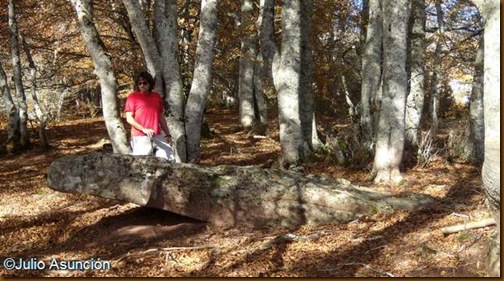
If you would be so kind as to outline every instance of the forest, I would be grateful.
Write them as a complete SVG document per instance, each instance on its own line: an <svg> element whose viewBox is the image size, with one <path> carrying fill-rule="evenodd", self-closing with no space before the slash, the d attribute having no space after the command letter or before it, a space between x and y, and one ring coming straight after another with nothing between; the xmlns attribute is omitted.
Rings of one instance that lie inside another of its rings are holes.
<svg viewBox="0 0 504 281"><path fill-rule="evenodd" d="M340 0L240 0L68 0L7 0L0 8L0 90L0 277L427 277L500 277L500 8L498 0ZM130 156L130 127L124 113L126 98L134 90L136 74L147 70L155 79L154 89L161 97L177 163L167 164L154 157ZM151 174L152 193L148 199L139 197ZM130 193L110 196L109 187L124 190L134 187ZM98 179L108 185L80 183Z"/></svg>

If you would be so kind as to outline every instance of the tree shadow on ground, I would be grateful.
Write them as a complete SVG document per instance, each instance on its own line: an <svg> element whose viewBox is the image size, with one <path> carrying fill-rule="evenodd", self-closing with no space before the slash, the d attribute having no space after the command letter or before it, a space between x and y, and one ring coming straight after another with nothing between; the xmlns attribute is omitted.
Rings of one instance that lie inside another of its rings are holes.
<svg viewBox="0 0 504 281"><path fill-rule="evenodd" d="M395 224L380 231L369 233L368 237L382 237L378 240L371 239L365 240L361 243L344 251L335 250L330 253L311 260L316 260L316 263L307 263L301 262L293 268L300 268L300 272L293 272L294 275L301 276L334 277L356 277L359 269L373 262L378 258L383 257L383 250L386 245L394 242L426 225L444 217L454 212L457 204L462 207L466 204L469 205L473 196L477 195L477 191L475 187L470 187L465 183L474 177L470 177L462 177L455 185L451 186L449 191L444 199L445 205L435 206L412 212L403 220ZM413 276L421 276L427 272L420 271L416 271ZM323 271L320 269L325 266L329 266L334 270ZM467 274L467 272L459 272L459 274ZM353 260L347 258L352 256ZM407 272L405 276L411 275Z"/></svg>
<svg viewBox="0 0 504 281"><path fill-rule="evenodd" d="M474 204L473 199L481 191L474 186L468 185L467 182L475 179L477 175L471 174L460 178L458 182L450 188L445 198L430 206L410 212L404 219L379 231L369 231L363 237L363 242L349 248L335 249L328 253L318 253L306 260L302 259L289 266L289 275L301 277L357 277L367 273L371 276L384 277L391 273L370 269L370 264L381 261L376 260L384 257L383 249L389 244L400 242L401 238L422 228L429 228L425 226L431 224L454 212L463 212L464 207ZM199 271L190 273L186 276L220 276L224 272L232 272L257 260L268 260L272 265L271 270L263 272L256 272L254 276L273 276L279 270L285 270L284 265L288 263L284 260L287 247L292 241L286 240L271 247L255 249L222 268L217 268L213 258L209 263ZM439 276L444 268L433 266L434 267L414 269L415 271L403 273L403 276ZM451 268L449 273L453 276L480 277L477 273L466 268ZM287 233L297 231L297 227L283 232ZM422 244L418 240L420 249Z"/></svg>
<svg viewBox="0 0 504 281"><path fill-rule="evenodd" d="M187 237L200 231L206 229L206 223L172 213L167 211L142 207L137 207L118 214L113 214L103 217L95 223L87 225L66 235L66 240L41 248L5 253L7 257L13 257L29 259L35 257L39 260L45 259L65 253L65 255L85 252L86 256L78 259L83 260L99 259L103 261L113 261L125 256L131 251L140 250L145 250L146 246L153 247L158 243L174 237L182 236ZM118 203L110 199L110 204L92 209L74 212L60 211L38 216L45 219L31 219L21 223L21 227L29 227L51 223L59 223L58 231L53 232L50 236L59 237L64 235L64 231L73 228L70 226L74 220L79 220L82 214L103 209L113 209ZM37 270L14 270L8 272L9 276L39 277L48 275L48 272ZM16 223L12 229L8 228L2 231L10 231L19 229L20 225Z"/></svg>

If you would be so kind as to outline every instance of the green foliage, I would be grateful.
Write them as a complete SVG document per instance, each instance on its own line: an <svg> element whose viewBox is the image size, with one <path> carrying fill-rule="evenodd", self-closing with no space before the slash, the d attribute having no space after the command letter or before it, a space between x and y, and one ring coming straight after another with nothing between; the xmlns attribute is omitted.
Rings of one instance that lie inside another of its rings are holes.
<svg viewBox="0 0 504 281"><path fill-rule="evenodd" d="M460 233L457 237L457 240L460 242L462 242L472 239L472 237L470 233L466 232L464 232Z"/></svg>

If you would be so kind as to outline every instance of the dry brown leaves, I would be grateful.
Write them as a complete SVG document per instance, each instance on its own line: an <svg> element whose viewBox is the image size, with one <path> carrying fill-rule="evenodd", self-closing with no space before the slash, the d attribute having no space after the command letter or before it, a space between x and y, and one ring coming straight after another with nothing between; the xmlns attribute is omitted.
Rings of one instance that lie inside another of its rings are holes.
<svg viewBox="0 0 504 281"><path fill-rule="evenodd" d="M495 227L473 229L445 236L438 230L446 226L475 221L489 217L483 205L484 196L481 189L480 172L473 167L463 164L437 162L424 169L412 168L405 172L406 181L400 186L374 186L367 179L367 172L339 167L323 159L305 166L306 173L320 173L328 176L346 178L354 183L400 195L418 193L432 196L444 200L445 204L414 212L398 211L391 214L366 217L347 223L336 223L318 226L304 226L294 229L216 229L204 223L163 211L138 207L132 204L83 195L59 193L48 188L45 178L46 169L53 159L68 154L84 153L100 149L99 142L108 135L101 119L85 119L52 125L48 131L52 149L47 152L39 151L36 141L32 150L18 155L0 156L0 261L10 258L27 260L36 259L47 264L54 258L65 261L76 260L98 260L110 262L110 270L7 270L0 265L0 276L70 276L74 277L95 276L255 276L336 277L438 276L475 277L484 275L484 258L486 241ZM208 121L211 131L210 137L202 141L202 165L226 164L270 166L280 151L277 132L272 130L266 139L248 138L246 132L236 132L237 115L229 110L209 111ZM3 140L5 131L0 130L0 136Z"/></svg>

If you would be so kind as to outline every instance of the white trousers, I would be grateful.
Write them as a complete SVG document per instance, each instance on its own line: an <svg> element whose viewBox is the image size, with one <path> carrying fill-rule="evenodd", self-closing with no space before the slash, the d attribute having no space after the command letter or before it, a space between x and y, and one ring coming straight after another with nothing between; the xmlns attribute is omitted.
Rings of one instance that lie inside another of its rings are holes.
<svg viewBox="0 0 504 281"><path fill-rule="evenodd" d="M131 139L132 155L154 155L158 157L164 158L170 162L175 162L174 152L171 146L165 139L162 135L154 135L151 139L147 136L132 136Z"/></svg>

